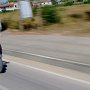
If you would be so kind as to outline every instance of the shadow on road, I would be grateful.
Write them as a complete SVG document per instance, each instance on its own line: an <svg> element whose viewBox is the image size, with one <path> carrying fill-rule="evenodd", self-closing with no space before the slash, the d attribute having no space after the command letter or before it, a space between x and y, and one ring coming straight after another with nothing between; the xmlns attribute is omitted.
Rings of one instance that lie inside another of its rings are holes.
<svg viewBox="0 0 90 90"><path fill-rule="evenodd" d="M7 64L10 62L3 61L3 69L1 73L5 73L7 70Z"/></svg>

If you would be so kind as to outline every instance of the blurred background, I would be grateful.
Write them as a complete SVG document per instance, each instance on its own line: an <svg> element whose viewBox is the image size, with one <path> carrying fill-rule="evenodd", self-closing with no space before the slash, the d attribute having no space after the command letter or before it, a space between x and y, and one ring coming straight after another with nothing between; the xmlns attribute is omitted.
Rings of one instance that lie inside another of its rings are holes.
<svg viewBox="0 0 90 90"><path fill-rule="evenodd" d="M47 33L53 33L73 35L85 35L90 34L90 0L30 0L30 4L32 8L33 16L32 18L28 17L27 18L23 18L22 21L23 30L25 31L43 33L43 34ZM6 25L7 23L8 30L15 31L20 31L19 28L20 19L20 15L18 11L19 11L19 5L17 1L18 0L1 0L0 3L0 18Z"/></svg>

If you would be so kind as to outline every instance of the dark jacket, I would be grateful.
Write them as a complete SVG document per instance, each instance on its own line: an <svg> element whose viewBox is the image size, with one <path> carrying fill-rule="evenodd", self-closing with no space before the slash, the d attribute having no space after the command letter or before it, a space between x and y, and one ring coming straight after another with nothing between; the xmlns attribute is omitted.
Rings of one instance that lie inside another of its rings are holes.
<svg viewBox="0 0 90 90"><path fill-rule="evenodd" d="M0 43L0 55L2 55L2 48Z"/></svg>

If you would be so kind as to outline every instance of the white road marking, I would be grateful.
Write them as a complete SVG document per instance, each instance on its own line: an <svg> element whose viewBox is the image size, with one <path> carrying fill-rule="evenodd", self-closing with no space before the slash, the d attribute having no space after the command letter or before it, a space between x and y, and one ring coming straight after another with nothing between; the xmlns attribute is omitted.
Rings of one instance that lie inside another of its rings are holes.
<svg viewBox="0 0 90 90"><path fill-rule="evenodd" d="M55 60L65 62L74 64L86 66L90 67L90 65L88 64L75 61L73 61L62 59L51 57L42 55L30 53L24 52L22 51L10 50L7 49L8 51L15 52L23 54L35 56L43 58Z"/></svg>
<svg viewBox="0 0 90 90"><path fill-rule="evenodd" d="M11 90L1 85L0 86L0 90Z"/></svg>
<svg viewBox="0 0 90 90"><path fill-rule="evenodd" d="M8 59L9 62L19 65L29 68L33 69L44 72L55 75L60 77L65 78L76 81L81 83L90 85L90 82L88 81L83 80L72 77L61 74L50 71L45 70L40 68L37 68L32 66L26 65L12 61L9 61ZM7 60L6 60L6 61L7 61Z"/></svg>

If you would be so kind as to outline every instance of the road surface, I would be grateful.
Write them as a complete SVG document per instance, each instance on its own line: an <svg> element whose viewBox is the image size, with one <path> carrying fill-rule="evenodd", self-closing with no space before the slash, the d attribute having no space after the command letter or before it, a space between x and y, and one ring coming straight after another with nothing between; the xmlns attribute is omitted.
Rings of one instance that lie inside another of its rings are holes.
<svg viewBox="0 0 90 90"><path fill-rule="evenodd" d="M81 82L75 81L77 80L72 80L62 77L58 76L45 72L33 69L34 68L28 68L22 65L17 64L9 62L8 64L7 62L7 72L5 73L0 74L0 90L90 90L90 82L89 84Z"/></svg>
<svg viewBox="0 0 90 90"><path fill-rule="evenodd" d="M44 59L43 62L44 62L55 65L59 66L59 65L61 66L62 64L63 67L68 66L66 68L68 68L70 66L70 68L72 67L77 70L80 67L74 66L73 65L75 64L72 65L67 66L67 65L60 62L54 62L54 60L58 60L59 61L60 59L63 60L74 62L82 64L83 67L84 66L88 66L84 69L85 68L79 69L80 71L84 70L84 72L86 72L90 73L89 70L90 72L90 37L83 37L67 36L63 36L47 35L16 35L5 32L6 33L3 33L2 37L2 41L3 49L6 50L10 50L8 51L12 50L26 53L26 54L29 53L29 55L25 58L35 60L42 62L41 58L34 57L37 56L49 57L52 61L47 61L49 59ZM18 56L24 58L25 56L25 53L24 55L20 55L20 53L14 53L15 56ZM33 56L30 54L34 54L33 57L28 57L29 56ZM11 55L13 54L11 51ZM54 59L52 60L52 58L56 58ZM80 66L81 66L81 65L77 65ZM61 63L61 65L60 64Z"/></svg>
<svg viewBox="0 0 90 90"><path fill-rule="evenodd" d="M11 35L13 34L8 35L7 33L3 33L2 38L2 42L4 50L5 49L11 50L15 50L23 52L36 54L41 55L47 56L55 58L60 58L69 60L73 61L82 62L80 63L90 64L90 37L81 37L67 36L63 36L47 35Z"/></svg>

